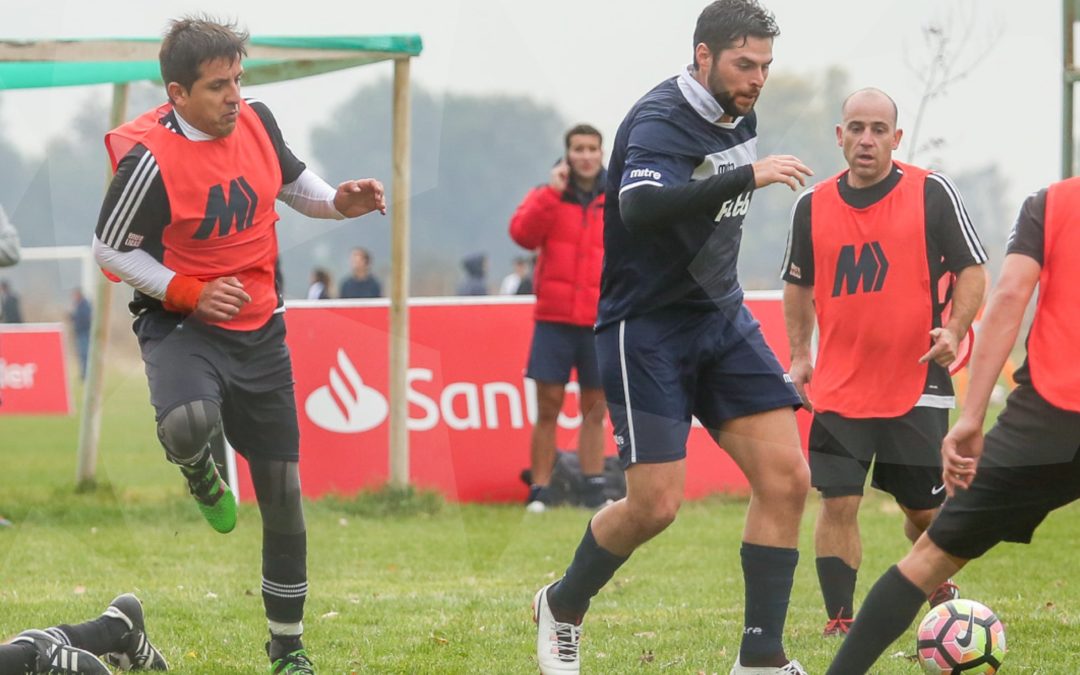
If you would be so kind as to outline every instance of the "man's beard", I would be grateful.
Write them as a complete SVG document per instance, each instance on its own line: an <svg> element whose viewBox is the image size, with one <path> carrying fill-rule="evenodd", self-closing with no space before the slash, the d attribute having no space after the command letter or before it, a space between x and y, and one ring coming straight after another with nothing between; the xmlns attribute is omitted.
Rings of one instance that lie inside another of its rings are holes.
<svg viewBox="0 0 1080 675"><path fill-rule="evenodd" d="M740 117L745 116L753 110L754 102L748 107L741 107L736 103L733 95L723 85L720 78L715 71L709 73L708 82L710 91L718 103L723 109L725 114L735 117ZM754 101L756 104L756 97Z"/></svg>

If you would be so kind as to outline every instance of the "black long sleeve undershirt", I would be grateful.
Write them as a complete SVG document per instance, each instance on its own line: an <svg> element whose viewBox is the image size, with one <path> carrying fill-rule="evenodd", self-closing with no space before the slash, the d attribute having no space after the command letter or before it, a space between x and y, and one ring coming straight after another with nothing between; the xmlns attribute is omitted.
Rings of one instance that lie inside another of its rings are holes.
<svg viewBox="0 0 1080 675"><path fill-rule="evenodd" d="M704 214L715 215L722 207L725 202L736 197L744 192L748 184L754 180L753 165L744 165L734 170L680 186L666 187L644 185L625 192L619 197L619 205L622 221L630 231L656 229L674 222Z"/></svg>

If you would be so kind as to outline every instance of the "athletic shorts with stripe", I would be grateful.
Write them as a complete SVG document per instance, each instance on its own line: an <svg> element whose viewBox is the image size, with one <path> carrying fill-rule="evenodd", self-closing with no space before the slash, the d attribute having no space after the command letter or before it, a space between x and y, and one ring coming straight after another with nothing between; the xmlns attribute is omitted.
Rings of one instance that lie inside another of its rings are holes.
<svg viewBox="0 0 1080 675"><path fill-rule="evenodd" d="M605 326L597 332L597 347L601 376L621 463L625 468L637 463L662 463L684 459L692 415L707 428L717 430L728 420L784 407L798 408L800 400L774 353L767 345L756 320L744 305L730 308L700 311L669 307Z"/></svg>
<svg viewBox="0 0 1080 675"><path fill-rule="evenodd" d="M811 471L811 484L826 498L862 495L867 474L873 461L873 487L891 494L900 505L915 510L935 509L946 499L942 477L941 442L948 428L948 410L941 408L915 407L900 417L855 419L828 412L816 413L809 433L809 463Z"/></svg>
<svg viewBox="0 0 1080 675"><path fill-rule="evenodd" d="M967 560L978 558L1000 542L1029 543L1036 529L1049 513L1080 498L1080 413L1062 410L1046 402L1031 385L1020 384L1011 394L1005 408L985 438L983 453L975 479L969 490L958 490L953 498L949 498L927 532L930 539L948 554Z"/></svg>
<svg viewBox="0 0 1080 675"><path fill-rule="evenodd" d="M248 458L297 461L299 457L299 434L290 355L285 340L285 322L282 314L275 314L266 325L256 331L230 331L175 314L151 311L136 318L133 328L138 338L148 379L152 403L159 421L175 407L197 400L213 401L220 406L225 436L237 452Z"/></svg>

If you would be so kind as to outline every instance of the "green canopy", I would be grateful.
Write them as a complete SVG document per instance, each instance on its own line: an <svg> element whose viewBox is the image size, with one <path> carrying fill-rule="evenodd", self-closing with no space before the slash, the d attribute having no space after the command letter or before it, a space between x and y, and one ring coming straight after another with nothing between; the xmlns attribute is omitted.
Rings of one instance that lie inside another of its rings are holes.
<svg viewBox="0 0 1080 675"><path fill-rule="evenodd" d="M0 40L0 89L22 89L111 83L115 84L149 80L161 82L158 58L160 38L109 38L24 41ZM418 56L423 49L420 35L378 35L371 36L276 37L251 37L245 61L244 84L253 85L299 78L377 62Z"/></svg>

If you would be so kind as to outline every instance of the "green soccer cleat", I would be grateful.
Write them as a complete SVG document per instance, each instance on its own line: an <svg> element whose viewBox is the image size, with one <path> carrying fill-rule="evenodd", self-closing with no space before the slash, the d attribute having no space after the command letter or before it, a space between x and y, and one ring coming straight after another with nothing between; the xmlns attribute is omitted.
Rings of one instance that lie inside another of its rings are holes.
<svg viewBox="0 0 1080 675"><path fill-rule="evenodd" d="M270 672L273 675L315 675L313 664L299 640L294 643L295 648L290 651L275 639L266 643L266 649L271 661Z"/></svg>
<svg viewBox="0 0 1080 675"><path fill-rule="evenodd" d="M229 533L235 528L237 520L237 507L235 497L227 484L221 477L213 461L207 461L205 468L181 466L181 469L188 483L189 491L196 500L198 507L206 521L219 533Z"/></svg>

